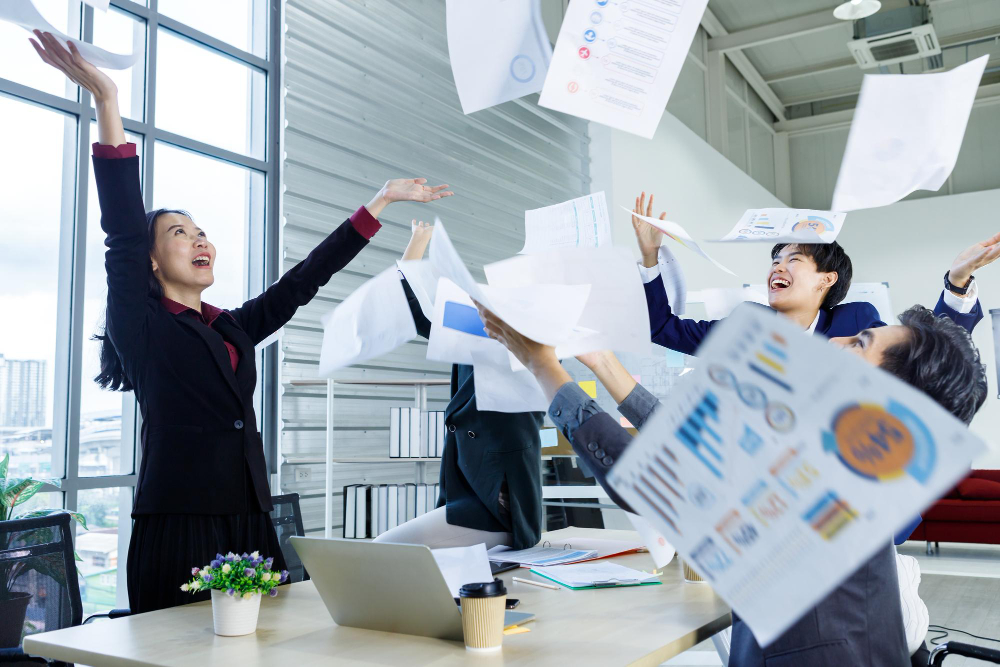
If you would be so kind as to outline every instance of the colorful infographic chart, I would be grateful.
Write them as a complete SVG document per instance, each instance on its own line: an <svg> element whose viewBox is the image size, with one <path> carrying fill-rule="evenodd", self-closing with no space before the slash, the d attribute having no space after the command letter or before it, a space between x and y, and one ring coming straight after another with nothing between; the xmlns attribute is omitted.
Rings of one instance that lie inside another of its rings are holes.
<svg viewBox="0 0 1000 667"><path fill-rule="evenodd" d="M819 337L806 336L790 322L747 303L717 325L699 351L699 367L679 379L669 395L610 473L611 485L678 550L747 623L762 645L776 638L876 552L888 546L892 535L966 474L974 457L984 450L984 444L961 423L924 394Z"/></svg>
<svg viewBox="0 0 1000 667"><path fill-rule="evenodd" d="M748 209L729 233L719 241L726 242L771 242L832 243L840 232L846 217L846 213L798 209L767 208L769 209Z"/></svg>

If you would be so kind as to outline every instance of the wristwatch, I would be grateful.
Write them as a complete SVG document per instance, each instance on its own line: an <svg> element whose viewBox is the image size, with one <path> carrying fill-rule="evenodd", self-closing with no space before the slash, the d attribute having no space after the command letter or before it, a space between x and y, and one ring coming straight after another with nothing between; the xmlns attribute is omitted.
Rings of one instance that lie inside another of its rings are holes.
<svg viewBox="0 0 1000 667"><path fill-rule="evenodd" d="M950 270L944 274L944 280L945 290L961 295L966 295L975 277L971 275L965 287L959 287L951 283L949 279Z"/></svg>

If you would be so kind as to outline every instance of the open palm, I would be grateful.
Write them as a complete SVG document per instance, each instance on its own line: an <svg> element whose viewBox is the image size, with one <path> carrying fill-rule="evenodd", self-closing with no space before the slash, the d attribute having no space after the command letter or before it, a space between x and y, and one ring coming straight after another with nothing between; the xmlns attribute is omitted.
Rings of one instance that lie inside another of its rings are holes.
<svg viewBox="0 0 1000 667"><path fill-rule="evenodd" d="M975 244L960 253L954 260L949 273L949 279L952 283L960 286L964 285L975 271L995 261L1000 255L1000 233L986 240Z"/></svg>
<svg viewBox="0 0 1000 667"><path fill-rule="evenodd" d="M631 219L639 247L644 260L652 260L657 256L664 234L661 230L634 215ZM651 193L647 204L645 192L636 198L635 207L632 213L652 217L653 197ZM663 220L667 217L665 212L660 214L659 219Z"/></svg>
<svg viewBox="0 0 1000 667"><path fill-rule="evenodd" d="M454 195L452 191L444 191L449 185L426 186L427 179L422 178L414 179L394 179L389 181L383 186L382 195L387 203L402 201L427 202Z"/></svg>
<svg viewBox="0 0 1000 667"><path fill-rule="evenodd" d="M89 62L82 56L74 43L70 41L68 50L50 33L33 30L38 41L28 38L41 59L48 64L61 71L73 82L89 91L97 101L110 98L117 94L117 87L109 76Z"/></svg>

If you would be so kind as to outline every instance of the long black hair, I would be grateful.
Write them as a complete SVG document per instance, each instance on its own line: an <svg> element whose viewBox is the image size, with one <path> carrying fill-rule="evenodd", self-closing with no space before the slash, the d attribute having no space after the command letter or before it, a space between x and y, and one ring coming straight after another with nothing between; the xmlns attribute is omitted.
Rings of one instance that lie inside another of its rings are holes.
<svg viewBox="0 0 1000 667"><path fill-rule="evenodd" d="M119 356L107 333L106 315L105 322L101 329L100 333L94 335L92 339L100 342L100 372L93 380L104 389L126 392L133 390L133 386L126 376ZM148 248L151 253L154 249L156 237L156 221L162 214L178 214L191 218L190 214L186 211L173 209L157 209L146 213ZM147 287L149 297L158 301L162 298L164 294L162 285L153 273L151 260L148 268Z"/></svg>

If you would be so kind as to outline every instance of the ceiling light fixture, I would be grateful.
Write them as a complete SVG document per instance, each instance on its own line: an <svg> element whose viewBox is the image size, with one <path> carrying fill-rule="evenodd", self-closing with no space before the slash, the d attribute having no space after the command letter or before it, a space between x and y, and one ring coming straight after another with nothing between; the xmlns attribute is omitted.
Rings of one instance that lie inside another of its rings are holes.
<svg viewBox="0 0 1000 667"><path fill-rule="evenodd" d="M865 18L879 12L882 3L878 0L850 0L843 3L834 9L834 16L839 19L847 21L852 21Z"/></svg>

